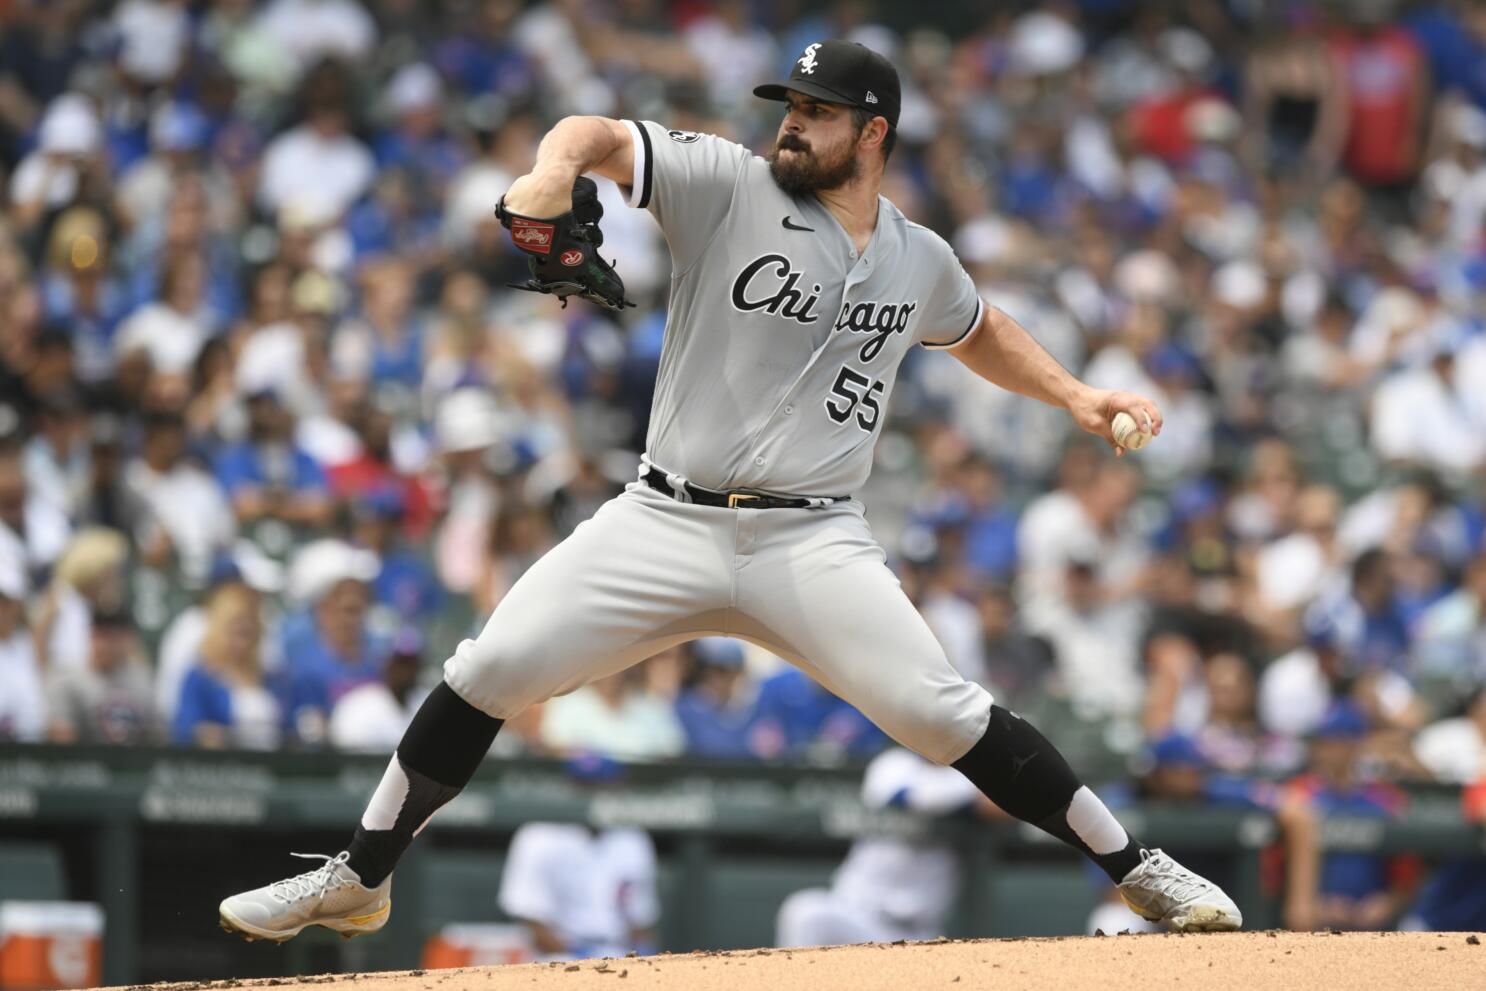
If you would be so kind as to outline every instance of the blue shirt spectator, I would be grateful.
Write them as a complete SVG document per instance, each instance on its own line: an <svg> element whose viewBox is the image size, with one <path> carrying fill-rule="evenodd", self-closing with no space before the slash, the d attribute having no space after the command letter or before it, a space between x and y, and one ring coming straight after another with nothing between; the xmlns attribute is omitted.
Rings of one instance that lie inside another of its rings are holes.
<svg viewBox="0 0 1486 991"><path fill-rule="evenodd" d="M676 713L686 735L688 755L724 758L749 758L758 756L752 737L758 714L756 697L745 679L743 649L737 641L721 637L710 637L691 642L691 647L697 662L693 683L679 694L675 704Z"/></svg>
<svg viewBox="0 0 1486 991"><path fill-rule="evenodd" d="M765 757L804 756L815 753L831 756L866 757L887 745L889 738L858 710L829 692L800 670L791 667L766 679L760 686L755 733L760 755Z"/></svg>
<svg viewBox="0 0 1486 991"><path fill-rule="evenodd" d="M246 489L279 488L295 494L326 494L329 490L329 483L324 471L310 455L296 446L276 450L270 446L245 441L225 446L216 457L213 467L219 482L234 499Z"/></svg>
<svg viewBox="0 0 1486 991"><path fill-rule="evenodd" d="M177 745L273 749L282 739L283 708L267 687L261 665L262 614L260 594L243 583L237 582L220 587L206 603L205 627L197 661L182 680L170 729L171 740Z"/></svg>
<svg viewBox="0 0 1486 991"><path fill-rule="evenodd" d="M335 539L316 540L302 548L290 564L287 591L291 598L310 606L302 616L284 624L283 639L284 666L277 679L276 689L294 734L305 743L320 743L325 739L328 716L335 702L352 688L381 679L390 645L370 633L367 623L371 581L376 578L381 566L376 554Z"/></svg>

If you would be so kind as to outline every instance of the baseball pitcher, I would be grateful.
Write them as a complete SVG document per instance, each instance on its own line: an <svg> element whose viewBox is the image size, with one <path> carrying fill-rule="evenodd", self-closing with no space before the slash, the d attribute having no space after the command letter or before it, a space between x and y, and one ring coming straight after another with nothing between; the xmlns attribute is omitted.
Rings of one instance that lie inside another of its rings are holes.
<svg viewBox="0 0 1486 991"><path fill-rule="evenodd" d="M669 312L644 459L637 480L528 570L501 602L477 638L460 643L397 749L347 849L306 873L225 899L219 908L223 926L252 938L284 940L315 924L349 935L377 931L387 922L393 867L418 830L466 785L506 718L693 637L721 635L751 641L792 662L857 707L904 747L956 769L1002 809L1077 848L1104 869L1136 913L1179 930L1230 930L1241 925L1239 909L1217 886L1132 838L1040 732L957 673L888 568L857 500L900 363L911 347L942 348L991 383L1066 409L1080 427L1115 445L1110 422L1122 411L1160 431L1161 411L1140 395L1092 389L1069 374L1010 317L984 304L948 245L878 194L900 111L899 77L889 61L862 46L833 39L807 46L785 82L757 87L756 96L786 104L768 159L717 137L641 122L575 116L561 121L542 139L532 171L512 184L496 212L530 260L530 289L622 308L624 285L599 254L601 213L588 172L627 187L630 206L651 211L667 237L673 262Z"/></svg>

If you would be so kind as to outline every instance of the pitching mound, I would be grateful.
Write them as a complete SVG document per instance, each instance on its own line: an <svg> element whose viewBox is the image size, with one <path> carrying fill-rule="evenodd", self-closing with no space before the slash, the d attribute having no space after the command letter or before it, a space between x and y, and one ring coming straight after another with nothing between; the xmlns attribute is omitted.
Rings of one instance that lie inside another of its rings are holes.
<svg viewBox="0 0 1486 991"><path fill-rule="evenodd" d="M1198 935L1138 935L1009 940L946 941L792 950L750 950L457 970L397 972L284 979L155 985L159 991L210 991L264 987L293 991L330 983L356 983L355 991L564 991L655 989L682 991L802 989L812 991L899 991L933 988L1058 989L1062 991L1109 991L1113 988L1199 988L1203 991L1256 991L1273 988L1334 991L1355 988L1405 988L1409 991L1486 989L1486 940L1465 933L1305 934L1264 932Z"/></svg>

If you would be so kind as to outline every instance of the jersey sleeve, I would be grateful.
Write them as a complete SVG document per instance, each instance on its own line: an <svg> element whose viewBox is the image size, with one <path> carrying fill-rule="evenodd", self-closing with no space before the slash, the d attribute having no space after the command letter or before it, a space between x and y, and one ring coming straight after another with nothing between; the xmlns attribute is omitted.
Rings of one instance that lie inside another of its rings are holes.
<svg viewBox="0 0 1486 991"><path fill-rule="evenodd" d="M551 925L557 924L560 912L551 878L550 867L555 850L543 824L529 824L518 829L514 836L502 874L497 900L499 907L510 917Z"/></svg>
<svg viewBox="0 0 1486 991"><path fill-rule="evenodd" d="M655 122L624 120L634 143L634 174L629 187L628 205L649 210L657 219L667 239L677 272L689 267L710 242L730 208L738 176L752 154L744 147L714 135L669 129Z"/></svg>
<svg viewBox="0 0 1486 991"><path fill-rule="evenodd" d="M649 928L657 924L660 918L660 904L656 883L656 857L653 844L648 834L638 830L626 830L614 837L611 853L619 862L622 885L620 894L621 908L628 926L633 929Z"/></svg>
<svg viewBox="0 0 1486 991"><path fill-rule="evenodd" d="M938 271L938 276L932 281L933 289L917 325L916 342L930 349L952 348L966 341L980 325L984 311L984 305L973 282L948 244L935 235L932 239L937 250L930 254Z"/></svg>

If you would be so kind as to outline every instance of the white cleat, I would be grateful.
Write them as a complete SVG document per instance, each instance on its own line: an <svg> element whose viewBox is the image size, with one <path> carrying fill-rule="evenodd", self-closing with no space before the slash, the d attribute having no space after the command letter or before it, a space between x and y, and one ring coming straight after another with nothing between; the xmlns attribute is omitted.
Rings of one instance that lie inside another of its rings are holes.
<svg viewBox="0 0 1486 991"><path fill-rule="evenodd" d="M250 940L263 939L281 942L293 938L308 926L319 925L340 933L347 938L380 930L390 914L390 875L378 886L370 889L362 885L356 872L346 865L350 855L344 851L334 857L316 854L291 854L306 859L323 859L326 863L312 871L227 898L220 903L220 927Z"/></svg>
<svg viewBox="0 0 1486 991"><path fill-rule="evenodd" d="M1241 928L1242 916L1234 902L1215 884L1189 870L1158 849L1141 850L1141 863L1130 871L1118 887L1123 900L1137 914L1150 921L1163 924L1177 932L1229 931Z"/></svg>

